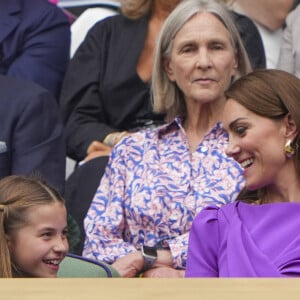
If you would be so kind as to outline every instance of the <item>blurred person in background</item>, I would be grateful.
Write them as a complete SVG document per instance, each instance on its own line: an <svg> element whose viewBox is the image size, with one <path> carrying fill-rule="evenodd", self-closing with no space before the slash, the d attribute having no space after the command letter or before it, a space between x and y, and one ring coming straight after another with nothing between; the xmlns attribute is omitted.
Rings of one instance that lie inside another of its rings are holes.
<svg viewBox="0 0 300 300"><path fill-rule="evenodd" d="M288 16L286 22L286 26L283 33L283 40L281 46L277 68L283 70L284 70L300 78L300 3Z"/></svg>
<svg viewBox="0 0 300 300"><path fill-rule="evenodd" d="M254 21L261 35L263 41L266 57L266 68L276 68L278 60L279 54L279 50L282 43L282 34L285 23L286 18L288 14L293 8L297 0L251 0L233 0L231 4L233 9L238 13L243 14L247 16Z"/></svg>
<svg viewBox="0 0 300 300"><path fill-rule="evenodd" d="M68 19L61 9L46 0L11 0L7 1L0 1L0 74L24 79L35 82L45 88L58 100L63 79L69 59L70 37L70 24Z"/></svg>

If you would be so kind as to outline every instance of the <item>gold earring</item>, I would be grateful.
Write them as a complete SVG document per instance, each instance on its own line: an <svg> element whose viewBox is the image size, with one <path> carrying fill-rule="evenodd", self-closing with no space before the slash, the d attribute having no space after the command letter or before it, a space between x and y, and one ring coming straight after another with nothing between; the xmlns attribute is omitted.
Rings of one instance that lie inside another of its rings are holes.
<svg viewBox="0 0 300 300"><path fill-rule="evenodd" d="M284 147L284 151L287 158L291 158L295 153L295 150L291 144L293 142L290 140L288 140L285 145Z"/></svg>

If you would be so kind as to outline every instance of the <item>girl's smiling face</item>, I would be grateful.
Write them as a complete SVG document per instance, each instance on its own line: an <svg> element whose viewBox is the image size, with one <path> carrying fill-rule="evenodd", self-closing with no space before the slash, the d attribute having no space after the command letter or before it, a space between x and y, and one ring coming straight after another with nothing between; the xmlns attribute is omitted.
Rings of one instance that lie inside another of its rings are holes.
<svg viewBox="0 0 300 300"><path fill-rule="evenodd" d="M13 263L22 276L35 277L56 277L59 267L60 262L62 261L68 251L67 228L67 215L65 206L61 203L57 201L47 205L40 205L33 208L29 208L26 217L27 221L26 225L7 236L9 246Z"/></svg>

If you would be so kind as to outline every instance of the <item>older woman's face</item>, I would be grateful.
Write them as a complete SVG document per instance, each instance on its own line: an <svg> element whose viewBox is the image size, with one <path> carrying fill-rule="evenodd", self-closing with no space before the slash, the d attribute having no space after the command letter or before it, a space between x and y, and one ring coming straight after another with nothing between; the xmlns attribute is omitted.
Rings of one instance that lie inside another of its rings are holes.
<svg viewBox="0 0 300 300"><path fill-rule="evenodd" d="M165 63L165 68L170 80L175 81L185 96L186 101L201 103L207 103L224 98L224 91L229 85L232 77L235 73L237 69L237 61L235 53L231 43L229 33L220 20L210 13L204 12L196 15L189 20L178 32L174 38L173 45L169 61Z"/></svg>

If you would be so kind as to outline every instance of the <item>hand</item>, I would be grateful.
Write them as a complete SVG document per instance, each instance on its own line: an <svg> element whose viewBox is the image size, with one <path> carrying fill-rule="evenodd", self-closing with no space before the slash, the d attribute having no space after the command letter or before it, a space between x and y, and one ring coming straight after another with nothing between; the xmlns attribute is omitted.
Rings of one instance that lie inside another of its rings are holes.
<svg viewBox="0 0 300 300"><path fill-rule="evenodd" d="M137 277L135 276L143 269L144 263L143 256L142 258L141 252L137 251L139 252L130 253L125 256L118 259L115 262L112 266L118 271L122 278L123 277L129 278L133 277Z"/></svg>
<svg viewBox="0 0 300 300"><path fill-rule="evenodd" d="M185 271L183 270L179 270L169 267L157 267L150 269L143 273L143 278L183 278L185 274Z"/></svg>
<svg viewBox="0 0 300 300"><path fill-rule="evenodd" d="M109 156L111 152L111 147L104 144L104 143L97 141L93 141L89 146L87 150L87 155L84 159L85 163L86 162L96 157L103 156Z"/></svg>
<svg viewBox="0 0 300 300"><path fill-rule="evenodd" d="M113 147L124 138L124 137L129 135L130 133L126 131L121 131L123 132L112 132L106 136L104 140L103 139L103 143L111 147Z"/></svg>

